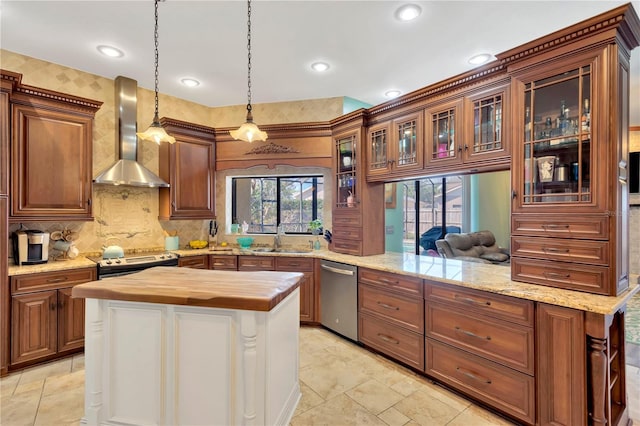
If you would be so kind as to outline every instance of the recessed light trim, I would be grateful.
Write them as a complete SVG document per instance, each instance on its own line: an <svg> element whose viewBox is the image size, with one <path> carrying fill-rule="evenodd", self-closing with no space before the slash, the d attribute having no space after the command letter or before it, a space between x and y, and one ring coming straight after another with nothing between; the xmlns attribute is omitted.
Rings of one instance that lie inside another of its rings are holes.
<svg viewBox="0 0 640 426"><path fill-rule="evenodd" d="M97 45L97 50L102 54L109 57L114 58L119 58L124 56L124 52L119 49L112 46L104 45L99 45L98 47Z"/></svg>
<svg viewBox="0 0 640 426"><path fill-rule="evenodd" d="M480 65L485 63L489 61L493 56L493 55L486 53L483 53L472 56L468 61L469 63L473 65Z"/></svg>
<svg viewBox="0 0 640 426"><path fill-rule="evenodd" d="M311 66L312 69L317 72L323 72L327 71L330 67L330 65L328 63L324 62L314 62Z"/></svg>
<svg viewBox="0 0 640 426"><path fill-rule="evenodd" d="M385 96L389 98L395 98L401 95L401 91L396 89L391 89L393 90L387 90L389 91L385 92Z"/></svg>
<svg viewBox="0 0 640 426"><path fill-rule="evenodd" d="M395 13L395 17L399 20L405 22L413 20L420 16L422 11L421 7L415 4L405 4L397 9Z"/></svg>
<svg viewBox="0 0 640 426"><path fill-rule="evenodd" d="M182 84L188 87L196 87L200 85L200 82L197 80L193 78L185 77L187 78L182 78L180 81Z"/></svg>

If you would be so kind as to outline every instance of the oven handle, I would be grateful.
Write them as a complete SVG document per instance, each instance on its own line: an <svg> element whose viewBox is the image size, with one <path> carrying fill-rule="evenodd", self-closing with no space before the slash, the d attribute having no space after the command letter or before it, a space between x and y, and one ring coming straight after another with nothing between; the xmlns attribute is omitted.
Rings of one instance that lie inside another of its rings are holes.
<svg viewBox="0 0 640 426"><path fill-rule="evenodd" d="M325 265L321 265L321 269L322 268L331 272L337 273L340 274L352 276L354 275L354 271L349 270L345 270Z"/></svg>

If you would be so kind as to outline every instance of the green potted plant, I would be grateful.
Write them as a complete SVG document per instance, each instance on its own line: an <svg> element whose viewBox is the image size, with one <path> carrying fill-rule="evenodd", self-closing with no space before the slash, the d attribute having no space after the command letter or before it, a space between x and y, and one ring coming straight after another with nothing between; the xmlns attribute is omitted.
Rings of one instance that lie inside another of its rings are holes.
<svg viewBox="0 0 640 426"><path fill-rule="evenodd" d="M313 219L309 224L309 228L311 231L313 235L320 235L322 232L322 221L318 219Z"/></svg>

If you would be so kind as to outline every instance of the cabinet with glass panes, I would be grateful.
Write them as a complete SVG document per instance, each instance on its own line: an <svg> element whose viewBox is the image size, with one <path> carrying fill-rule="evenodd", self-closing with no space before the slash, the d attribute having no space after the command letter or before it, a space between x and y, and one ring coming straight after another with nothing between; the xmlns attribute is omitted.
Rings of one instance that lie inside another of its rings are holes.
<svg viewBox="0 0 640 426"><path fill-rule="evenodd" d="M523 169L522 204L551 203L587 203L592 201L591 182L592 149L591 132L591 65L586 65L560 74L526 83L524 89L523 119L524 123L523 146Z"/></svg>
<svg viewBox="0 0 640 426"><path fill-rule="evenodd" d="M510 102L510 90L508 82L498 82L494 88L488 89L482 89L465 96L464 117L465 132L463 144L463 162L468 163L476 161L484 163L509 158L509 136L505 131L505 123L509 121L508 109Z"/></svg>

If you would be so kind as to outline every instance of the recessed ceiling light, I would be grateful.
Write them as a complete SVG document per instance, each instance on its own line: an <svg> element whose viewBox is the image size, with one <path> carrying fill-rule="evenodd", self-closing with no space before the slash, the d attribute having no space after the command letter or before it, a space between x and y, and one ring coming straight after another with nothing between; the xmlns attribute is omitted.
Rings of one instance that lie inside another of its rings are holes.
<svg viewBox="0 0 640 426"><path fill-rule="evenodd" d="M195 87L200 85L200 83L198 80L191 78L183 78L180 80L182 84L188 87Z"/></svg>
<svg viewBox="0 0 640 426"><path fill-rule="evenodd" d="M330 68L329 64L328 64L324 62L316 62L311 65L311 67L312 69L318 72L322 72L326 71Z"/></svg>
<svg viewBox="0 0 640 426"><path fill-rule="evenodd" d="M398 97L401 93L401 91L397 90L393 89L395 90L390 90L386 92L385 91L385 96L389 98L393 98Z"/></svg>
<svg viewBox="0 0 640 426"><path fill-rule="evenodd" d="M410 21L416 18L421 14L421 10L420 6L413 4L406 4L397 9L395 13L395 17L399 20L404 21Z"/></svg>
<svg viewBox="0 0 640 426"><path fill-rule="evenodd" d="M480 65L485 63L489 61L492 57L493 56L487 53L483 53L474 56L469 59L468 62L473 65Z"/></svg>
<svg viewBox="0 0 640 426"><path fill-rule="evenodd" d="M114 47L105 45L99 45L98 47L97 45L97 50L104 55L110 57L117 58L122 57L124 56L124 52Z"/></svg>

